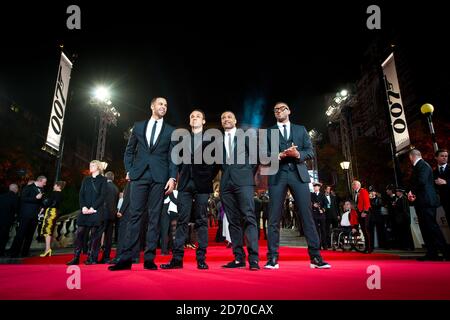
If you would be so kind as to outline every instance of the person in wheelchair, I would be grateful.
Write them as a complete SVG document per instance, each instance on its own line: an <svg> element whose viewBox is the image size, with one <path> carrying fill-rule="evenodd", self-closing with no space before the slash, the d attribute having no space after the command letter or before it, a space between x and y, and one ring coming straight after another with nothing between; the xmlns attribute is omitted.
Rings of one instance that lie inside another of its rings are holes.
<svg viewBox="0 0 450 320"><path fill-rule="evenodd" d="M339 227L332 230L331 240L333 250L337 250L335 249L338 248L345 250L347 246L350 246L350 249L354 247L352 240L356 241L360 234L358 230L359 226L358 216L356 211L354 208L354 204L348 200L344 202L343 209L343 214L342 214Z"/></svg>

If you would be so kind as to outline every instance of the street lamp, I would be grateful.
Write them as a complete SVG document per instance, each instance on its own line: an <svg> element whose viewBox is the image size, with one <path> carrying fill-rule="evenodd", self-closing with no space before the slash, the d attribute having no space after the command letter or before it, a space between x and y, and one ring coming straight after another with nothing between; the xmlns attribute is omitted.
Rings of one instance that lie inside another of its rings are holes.
<svg viewBox="0 0 450 320"><path fill-rule="evenodd" d="M103 160L105 151L106 139L107 126L112 124L117 126L117 121L120 116L120 114L114 106L113 107L110 98L110 93L108 88L102 87L98 87L94 90L94 94L90 101L91 105L96 107L99 111L100 117L99 129L97 142L96 159L99 160Z"/></svg>
<svg viewBox="0 0 450 320"><path fill-rule="evenodd" d="M350 161L345 160L341 162L340 163L341 168L345 171L347 180L347 184L348 190L350 193L351 195L351 188L349 175Z"/></svg>
<svg viewBox="0 0 450 320"><path fill-rule="evenodd" d="M426 103L421 106L421 113L425 115L427 118L428 123L432 139L434 152L436 152L438 149L435 132L432 120L432 115L434 111L434 108L432 104Z"/></svg>

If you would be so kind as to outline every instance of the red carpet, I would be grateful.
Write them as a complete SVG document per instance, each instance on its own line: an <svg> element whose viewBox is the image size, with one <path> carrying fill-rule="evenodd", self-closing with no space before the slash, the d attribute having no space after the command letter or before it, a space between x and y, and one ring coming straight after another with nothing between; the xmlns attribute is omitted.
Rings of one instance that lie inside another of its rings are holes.
<svg viewBox="0 0 450 320"><path fill-rule="evenodd" d="M73 257L66 254L44 258L36 257L25 259L22 265L0 265L0 299L42 299L71 300L75 299L90 300L117 299L134 300L148 299L153 300L261 300L360 299L450 299L450 263L429 262L421 263L411 260L400 260L397 255L348 253L328 251L323 252L323 258L333 266L330 270L309 269L309 257L305 248L280 247L280 269L252 272L247 269L226 270L220 267L233 259L231 249L226 248L224 243L214 243L216 228L209 229L209 241L207 258L210 270L196 270L195 250L186 249L183 269L150 271L144 270L142 264L134 265L132 271L109 272L106 265L87 266L81 263L81 289L67 289L68 272L65 263ZM372 273L367 273L367 267L377 265L381 272L381 290L368 290L367 281ZM265 256L267 250L266 241L260 240L260 248L261 268L266 261ZM159 250L156 264L168 262L171 256L159 256Z"/></svg>
<svg viewBox="0 0 450 320"><path fill-rule="evenodd" d="M111 299L134 299L239 300L266 299L270 300L289 299L450 299L450 263L436 262L418 262L411 260L399 260L396 255L347 253L327 251L323 253L324 259L332 264L332 269L326 270L310 269L306 249L282 247L280 251L280 269L252 272L247 269L229 270L220 267L232 259L231 249L220 246L213 246L208 249L209 270L196 270L195 250L186 250L185 264L182 270L164 270L150 271L144 270L142 264L133 266L132 271L109 272L106 265L85 266L81 264L81 290L69 290L66 285L69 275L64 263L70 259L71 255L61 255L48 258L26 258L23 265L0 265L0 299L84 299L88 300ZM381 271L381 290L371 290L367 289L367 267L377 265ZM263 265L266 248L261 246L261 266ZM168 261L170 257L157 257L157 264Z"/></svg>

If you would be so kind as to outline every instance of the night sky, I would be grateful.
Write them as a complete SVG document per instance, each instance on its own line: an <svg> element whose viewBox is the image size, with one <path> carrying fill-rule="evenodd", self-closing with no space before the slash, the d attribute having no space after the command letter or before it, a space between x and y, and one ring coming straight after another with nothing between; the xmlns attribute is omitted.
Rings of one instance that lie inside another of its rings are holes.
<svg viewBox="0 0 450 320"><path fill-rule="evenodd" d="M221 111L229 109L237 113L238 122L265 126L273 122L272 106L277 101L286 101L293 110L291 120L306 125L308 129L315 128L326 131L324 95L337 92L361 77L360 67L363 54L368 44L381 35L388 35L395 31L411 36L411 42L425 40L437 47L448 35L443 6L428 1L424 6L402 1L384 3L376 2L340 1L334 4L318 1L307 5L302 2L230 2L216 3L167 2L164 6L131 1L111 2L75 2L66 4L53 2L44 5L42 1L37 4L0 5L0 95L40 114L46 120L49 116L59 57L59 44L63 42L68 55L77 54L70 85L74 95L66 114L66 125L73 126L92 123L93 110L88 104L92 89L98 84L109 85L113 93L112 100L121 114L118 128L111 131L122 151L125 142L121 134L136 121L149 117L149 101L156 96L167 96L169 104L167 121L177 126L185 126L190 109L201 108L206 112L207 121L218 122ZM366 29L366 9L369 4L379 4L382 11L382 31ZM68 4L79 4L81 9L81 30L67 30L65 24L68 16L65 12Z"/></svg>

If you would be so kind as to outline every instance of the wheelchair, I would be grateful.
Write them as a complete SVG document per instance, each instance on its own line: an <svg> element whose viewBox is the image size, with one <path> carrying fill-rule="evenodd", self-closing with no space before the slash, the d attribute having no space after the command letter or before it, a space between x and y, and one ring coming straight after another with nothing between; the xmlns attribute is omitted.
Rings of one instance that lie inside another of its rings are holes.
<svg viewBox="0 0 450 320"><path fill-rule="evenodd" d="M343 251L349 251L354 250L357 252L365 252L365 244L363 235L358 225L357 231L353 233L352 231L352 227L342 227L333 229L331 233L331 246L333 251L340 249Z"/></svg>

